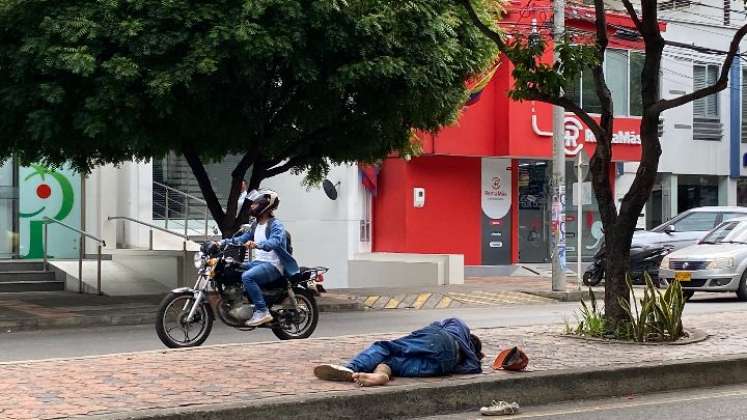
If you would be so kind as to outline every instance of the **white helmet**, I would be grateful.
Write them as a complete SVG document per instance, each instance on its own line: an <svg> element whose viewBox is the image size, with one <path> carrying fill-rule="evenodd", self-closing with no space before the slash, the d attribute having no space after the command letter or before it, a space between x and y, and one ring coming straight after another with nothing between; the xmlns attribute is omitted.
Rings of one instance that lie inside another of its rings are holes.
<svg viewBox="0 0 747 420"><path fill-rule="evenodd" d="M268 211L275 210L279 204L279 198L277 192L267 189L262 189L258 190L253 190L247 195L246 199L250 201L253 205L255 203L259 204L256 210L252 211L252 216L258 217Z"/></svg>

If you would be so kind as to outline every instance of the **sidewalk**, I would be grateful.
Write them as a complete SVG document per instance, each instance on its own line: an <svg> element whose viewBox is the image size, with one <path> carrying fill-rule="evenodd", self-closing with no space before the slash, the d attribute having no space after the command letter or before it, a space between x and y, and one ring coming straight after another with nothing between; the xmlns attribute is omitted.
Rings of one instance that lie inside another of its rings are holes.
<svg viewBox="0 0 747 420"><path fill-rule="evenodd" d="M401 334L325 338L294 341L212 346L194 349L156 351L81 358L0 364L0 388L5 398L0 399L0 419L53 419L80 416L84 418L234 419L241 418L378 418L437 414L441 410L473 409L475 404L487 404L492 399L518 398L522 405L561 398L591 397L603 394L622 395L649 390L743 381L747 366L747 330L743 329L747 311L686 317L684 325L711 333L710 339L695 344L666 346L645 346L601 343L562 337L562 325L475 330L482 338L487 355L484 374L423 379L398 378L389 385L378 389L360 389L351 384L319 381L313 377L312 368L319 363L344 361L373 341L395 337ZM488 367L498 350L513 345L522 346L530 357L529 373L496 372Z"/></svg>
<svg viewBox="0 0 747 420"><path fill-rule="evenodd" d="M525 277L466 278L465 284L440 287L344 289L333 289L318 300L320 312L338 312L372 310L409 309L439 309L481 306L554 303L559 300L578 300L579 296L574 283L569 283L569 293L553 294L550 290L549 279ZM66 292L31 292L27 293L0 293L0 333L41 329L150 324L154 321L162 296L107 297Z"/></svg>

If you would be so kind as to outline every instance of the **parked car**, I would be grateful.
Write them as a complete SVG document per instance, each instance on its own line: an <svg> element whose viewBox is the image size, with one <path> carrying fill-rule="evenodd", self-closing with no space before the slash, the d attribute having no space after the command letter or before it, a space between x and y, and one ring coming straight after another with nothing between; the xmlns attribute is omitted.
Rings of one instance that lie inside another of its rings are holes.
<svg viewBox="0 0 747 420"><path fill-rule="evenodd" d="M723 222L694 245L676 251L666 256L662 260L659 271L660 278L670 281L679 281L687 298L691 297L696 291L717 292L735 292L740 300L747 301L747 218L740 218Z"/></svg>
<svg viewBox="0 0 747 420"><path fill-rule="evenodd" d="M688 210L680 214L671 220L649 231L636 231L633 236L632 246L645 248L655 246L669 246L675 250L694 244L705 235L723 222L742 217L747 217L747 207L734 207L721 206L717 207L701 207Z"/></svg>

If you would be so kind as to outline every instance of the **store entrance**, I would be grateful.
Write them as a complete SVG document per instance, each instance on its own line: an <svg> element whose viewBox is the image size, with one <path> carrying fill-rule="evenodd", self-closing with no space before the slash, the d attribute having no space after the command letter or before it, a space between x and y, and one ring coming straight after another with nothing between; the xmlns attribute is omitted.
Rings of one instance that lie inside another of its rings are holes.
<svg viewBox="0 0 747 420"><path fill-rule="evenodd" d="M531 160L521 160L518 165L519 207L519 261L525 263L544 263L550 261L550 229L548 205L550 170L550 166L547 161Z"/></svg>

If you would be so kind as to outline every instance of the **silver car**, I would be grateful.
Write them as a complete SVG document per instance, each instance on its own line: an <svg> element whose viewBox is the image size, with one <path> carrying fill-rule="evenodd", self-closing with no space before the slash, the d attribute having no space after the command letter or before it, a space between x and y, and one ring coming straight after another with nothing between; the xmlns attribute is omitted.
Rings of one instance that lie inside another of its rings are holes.
<svg viewBox="0 0 747 420"><path fill-rule="evenodd" d="M687 298L691 297L695 291L720 292L735 292L740 300L747 300L747 217L723 222L694 245L678 250L668 255L662 260L659 273L660 278L670 281L679 281Z"/></svg>
<svg viewBox="0 0 747 420"><path fill-rule="evenodd" d="M660 246L669 246L676 250L693 244L723 222L738 218L747 217L747 208L731 206L714 206L694 208L681 213L672 219L649 231L636 231L633 236L632 243L641 247Z"/></svg>

